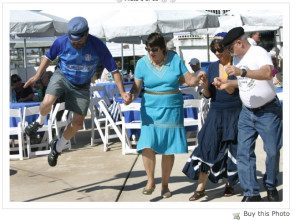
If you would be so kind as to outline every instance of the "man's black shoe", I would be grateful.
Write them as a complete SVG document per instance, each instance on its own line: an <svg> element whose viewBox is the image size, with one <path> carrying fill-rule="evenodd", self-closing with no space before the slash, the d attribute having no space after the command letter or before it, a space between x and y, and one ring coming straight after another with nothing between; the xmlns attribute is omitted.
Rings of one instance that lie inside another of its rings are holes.
<svg viewBox="0 0 300 220"><path fill-rule="evenodd" d="M58 153L56 150L57 138L56 140L52 140L49 145L50 149L50 153L48 155L48 164L53 167L56 166L57 162L57 160L58 156L62 153Z"/></svg>
<svg viewBox="0 0 300 220"><path fill-rule="evenodd" d="M273 202L278 202L279 200L279 195L277 190L276 188L274 189L267 189L267 195L268 201Z"/></svg>
<svg viewBox="0 0 300 220"><path fill-rule="evenodd" d="M257 202L261 201L261 196L260 195L257 195L253 196L244 196L242 200L242 202Z"/></svg>
<svg viewBox="0 0 300 220"><path fill-rule="evenodd" d="M32 123L25 127L25 131L26 135L30 136L30 137L34 135L35 135L39 128L40 128L44 125L41 125L37 122L36 121Z"/></svg>

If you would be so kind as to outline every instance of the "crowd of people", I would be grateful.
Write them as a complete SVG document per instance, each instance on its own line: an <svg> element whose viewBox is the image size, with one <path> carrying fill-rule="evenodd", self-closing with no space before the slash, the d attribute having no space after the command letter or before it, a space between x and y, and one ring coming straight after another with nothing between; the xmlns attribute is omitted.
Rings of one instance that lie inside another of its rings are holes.
<svg viewBox="0 0 300 220"><path fill-rule="evenodd" d="M143 195L151 195L156 187L154 172L156 164L156 155L162 155L161 168L161 197L166 198L172 197L172 193L169 187L169 181L176 154L188 153L186 132L183 123L183 96L179 89L180 84L185 84L193 87L198 86L201 93L205 98L211 98L210 109L204 124L197 136L199 143L184 166L182 172L189 178L198 181L197 188L188 200L195 201L205 196L205 188L208 180L216 183L222 179L226 179L224 196L232 196L235 192L234 186L239 183L244 192L242 202L261 201L259 185L256 174L256 167L255 142L258 136L262 138L266 155L266 170L263 180L263 184L267 191L267 201L280 201L277 189L277 182L279 167L280 150L282 146L282 109L274 89L273 78L279 73L274 71L278 66L265 49L256 45L259 41L259 33L254 33L250 40L242 27L233 28L228 33L224 32L215 35L210 45L211 52L215 54L219 61L211 63L206 72L202 71L200 61L194 57L189 63L194 72L189 72L183 61L175 51L168 50L164 37L158 33L151 33L148 37L146 43L147 55L138 60L133 76L134 80L132 88L129 92L125 92L122 77L117 65L106 45L100 40L89 33L89 28L86 19L82 17L73 17L68 24L68 34L57 38L43 58L36 74L24 84L18 75L11 75L11 87L14 92L16 101L20 102L37 100L41 101L40 114L37 120L25 128L25 133L30 136L34 136L39 128L43 125L44 119L57 99L62 96L68 96L65 100L67 109L74 112L72 120L58 139L54 139L49 145L50 151L48 158L49 166L56 166L58 157L66 147L66 144L76 133L81 128L89 106L90 99L89 88L94 74L99 71L98 67L112 75L125 104L130 104L136 97L141 97L141 133L137 146L137 152L141 153L147 178L147 182L142 191ZM50 62L60 56L55 73L45 71ZM32 86L35 86L38 96L35 97Z"/></svg>

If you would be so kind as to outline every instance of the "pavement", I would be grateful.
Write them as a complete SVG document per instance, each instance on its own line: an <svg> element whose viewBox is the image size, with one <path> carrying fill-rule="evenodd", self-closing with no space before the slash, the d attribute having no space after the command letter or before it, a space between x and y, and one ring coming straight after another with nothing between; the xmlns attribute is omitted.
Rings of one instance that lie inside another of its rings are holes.
<svg viewBox="0 0 300 220"><path fill-rule="evenodd" d="M196 181L189 180L181 171L191 152L187 154L176 155L173 169L171 175L169 187L172 192L172 197L163 200L160 195L161 171L160 165L161 159L160 155L157 156L157 164L155 172L156 190L150 195L143 195L142 190L146 183L146 174L144 170L141 155L122 155L121 150L121 144L117 139L110 143L110 149L106 152L103 151L103 145L100 143L90 147L90 130L85 130L76 133L76 144L72 144L72 149L65 151L58 159L58 163L56 167L50 167L47 162L47 156L38 156L33 158L21 160L10 160L10 201L13 202L188 202L188 199L196 188ZM224 183L215 184L208 182L205 197L196 202L240 202L242 198L241 191L239 184L235 187L236 194L230 197L223 197ZM262 141L259 137L256 143L257 169L258 180L261 185L261 196L266 202L266 192L262 185L262 178L265 168L265 156ZM283 192L282 156L280 166L279 184L277 188L282 200Z"/></svg>

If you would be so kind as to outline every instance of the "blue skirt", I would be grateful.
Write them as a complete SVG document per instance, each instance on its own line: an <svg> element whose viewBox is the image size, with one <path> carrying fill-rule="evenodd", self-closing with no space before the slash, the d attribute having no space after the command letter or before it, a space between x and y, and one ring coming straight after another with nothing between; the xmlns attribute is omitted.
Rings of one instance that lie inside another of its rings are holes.
<svg viewBox="0 0 300 220"><path fill-rule="evenodd" d="M191 179L197 180L200 172L209 173L209 180L216 183L223 178L228 178L229 183L233 185L238 182L238 178L236 162L237 146L237 135L238 129L237 129L239 114L242 108L238 107L239 108L229 108L225 109L213 108L210 109L205 122L202 128L198 134L198 145L194 150L183 169L183 173Z"/></svg>
<svg viewBox="0 0 300 220"><path fill-rule="evenodd" d="M182 94L174 94L160 95L146 94L146 93L142 95L141 110L141 118L142 122L141 133L137 146L138 153L141 153L143 149L147 148L151 148L155 153L160 154L169 155L188 152L187 146L186 133L185 129L183 125L183 101Z"/></svg>

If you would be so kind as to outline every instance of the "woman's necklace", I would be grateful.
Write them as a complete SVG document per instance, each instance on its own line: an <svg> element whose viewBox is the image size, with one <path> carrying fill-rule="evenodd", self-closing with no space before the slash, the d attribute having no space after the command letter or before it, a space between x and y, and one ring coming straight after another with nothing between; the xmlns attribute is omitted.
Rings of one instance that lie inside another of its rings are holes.
<svg viewBox="0 0 300 220"><path fill-rule="evenodd" d="M151 63L156 69L160 70L164 67L165 59L166 61L166 56L164 56L161 62L157 63L156 63L151 59L150 58L151 62Z"/></svg>

